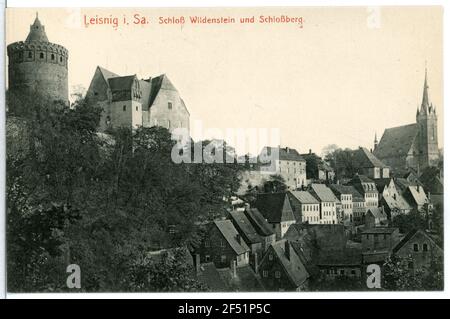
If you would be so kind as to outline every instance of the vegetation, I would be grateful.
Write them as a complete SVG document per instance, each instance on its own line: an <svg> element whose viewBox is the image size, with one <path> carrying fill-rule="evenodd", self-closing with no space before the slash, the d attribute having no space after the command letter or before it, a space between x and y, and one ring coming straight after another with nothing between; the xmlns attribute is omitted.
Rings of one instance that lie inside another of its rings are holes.
<svg viewBox="0 0 450 319"><path fill-rule="evenodd" d="M198 225L221 214L228 205L224 199L235 191L239 185L237 164L175 164L171 159L172 148L175 144L167 130L160 127L111 130L108 135L96 133L102 110L86 105L83 99L77 99L73 109L39 100L18 104L17 99L9 99L8 104L10 110L27 109L25 118L8 116L7 123L7 212L8 291L66 291L67 265L74 263L81 267L82 291L140 291L161 290L186 291L199 288L198 283L191 278L192 268L165 255L162 262L166 267L162 271L146 258L149 251L163 248L184 247L190 249L199 243L202 230ZM168 284L161 271L169 272L176 280ZM146 280L140 283L133 279L142 278L144 273ZM155 283L152 278L160 278Z"/></svg>

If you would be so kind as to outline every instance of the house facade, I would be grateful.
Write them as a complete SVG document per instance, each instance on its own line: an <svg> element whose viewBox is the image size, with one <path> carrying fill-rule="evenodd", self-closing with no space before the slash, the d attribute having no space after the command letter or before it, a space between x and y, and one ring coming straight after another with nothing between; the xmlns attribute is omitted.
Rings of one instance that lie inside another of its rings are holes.
<svg viewBox="0 0 450 319"><path fill-rule="evenodd" d="M200 258L200 263L206 263L213 262L217 268L225 268L230 267L235 263L237 267L244 266L249 264L249 259L250 249L233 225L230 220L216 220L208 225L208 231L200 246L196 250L196 254L198 254Z"/></svg>
<svg viewBox="0 0 450 319"><path fill-rule="evenodd" d="M255 202L255 206L258 210L263 215L266 220L272 227L272 229L276 235L276 240L283 238L284 234L288 229L290 225L295 223L296 221L292 207L288 198L287 193L283 192L281 193L268 193L258 194Z"/></svg>
<svg viewBox="0 0 450 319"><path fill-rule="evenodd" d="M337 208L337 204L339 201L333 193L330 188L323 184L311 184L309 191L320 203L320 224L338 224Z"/></svg>
<svg viewBox="0 0 450 319"><path fill-rule="evenodd" d="M309 192L305 191L289 191L288 196L296 218L296 223L320 224L321 221L320 216L320 202L313 196Z"/></svg>
<svg viewBox="0 0 450 319"><path fill-rule="evenodd" d="M297 150L287 147L282 148L280 147L271 147L265 146L261 152L259 157L261 162L264 162L263 158L272 158L274 161L266 171L274 175L280 175L284 180L289 189L297 189L307 185L306 170L306 160L299 154Z"/></svg>

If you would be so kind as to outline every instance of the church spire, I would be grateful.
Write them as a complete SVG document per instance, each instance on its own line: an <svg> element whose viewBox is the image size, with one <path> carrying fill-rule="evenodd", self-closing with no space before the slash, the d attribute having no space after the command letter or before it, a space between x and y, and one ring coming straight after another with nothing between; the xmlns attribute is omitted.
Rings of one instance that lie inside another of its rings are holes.
<svg viewBox="0 0 450 319"><path fill-rule="evenodd" d="M374 146L373 150L376 151L374 150L378 147L378 143L377 134L375 131Z"/></svg>
<svg viewBox="0 0 450 319"><path fill-rule="evenodd" d="M38 16L38 14L36 11L36 17L33 24L30 27L30 31L25 41L27 42L34 41L49 42L47 36L45 32L45 28L41 23Z"/></svg>
<svg viewBox="0 0 450 319"><path fill-rule="evenodd" d="M429 88L427 82L427 68L425 68L425 76L423 94L421 107L421 111L426 111L424 112L428 113L429 107L428 88Z"/></svg>

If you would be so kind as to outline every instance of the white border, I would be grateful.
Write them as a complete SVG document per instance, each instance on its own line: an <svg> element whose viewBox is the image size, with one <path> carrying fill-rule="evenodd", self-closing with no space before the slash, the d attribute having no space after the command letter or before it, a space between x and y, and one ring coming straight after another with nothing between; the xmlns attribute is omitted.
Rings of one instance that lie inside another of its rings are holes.
<svg viewBox="0 0 450 319"><path fill-rule="evenodd" d="M387 0L367 1L341 0L337 1L325 0L307 1L283 0L227 0L198 0L194 1L184 0L114 0L16 0L10 0L7 7L232 7L283 6L418 6L440 5L444 7L444 35L449 34L449 24L446 20L447 10L449 6L445 0L420 1L416 0L410 1ZM450 298L450 271L448 254L445 254L445 292L306 292L298 293L292 292L236 293L95 293L89 294L85 293L39 294L34 293L26 294L6 294L6 298L55 299L98 299L102 298L121 299L143 299L147 298L154 299L158 298L163 299L235 299L239 298L246 299L320 299L328 298L333 299L341 298L354 299L395 299L406 298L417 299ZM0 90L1 109L0 114L1 119L0 128L1 132L0 151L0 186L0 240L1 244L0 249L0 298L5 297L5 213L4 209L5 191L5 135L4 90ZM446 190L450 189L450 182L446 177L444 188L446 192L444 211L444 220L446 232L448 233L450 217L446 214L450 203ZM450 73L448 65L444 59L444 109L450 90L449 82L445 81ZM444 126L444 149L450 149L450 141L447 137L448 129ZM2 5L1 23L4 32L4 0L0 0ZM444 123L450 123L450 113L444 111ZM4 33L2 31L0 48L5 52ZM444 160L445 172L448 168L450 159L445 155ZM449 247L450 240L446 233L443 246ZM5 56L1 61L1 70L5 75ZM448 43L444 37L444 52L449 52ZM5 87L4 76L0 78L0 83Z"/></svg>

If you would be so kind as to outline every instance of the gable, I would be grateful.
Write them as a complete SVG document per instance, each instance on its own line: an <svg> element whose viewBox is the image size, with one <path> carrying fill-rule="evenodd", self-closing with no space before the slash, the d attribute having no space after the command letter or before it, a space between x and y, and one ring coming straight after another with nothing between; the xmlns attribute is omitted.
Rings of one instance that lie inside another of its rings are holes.
<svg viewBox="0 0 450 319"><path fill-rule="evenodd" d="M378 158L382 160L388 158L402 157L406 157L410 151L414 143L416 137L418 133L418 125L415 123L407 125L386 129L378 145L374 151L374 155Z"/></svg>
<svg viewBox="0 0 450 319"><path fill-rule="evenodd" d="M104 101L108 99L108 95L107 93L108 89L108 85L107 81L102 73L101 68L97 67L88 89L86 93L86 98L89 102Z"/></svg>

